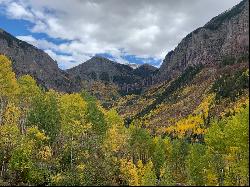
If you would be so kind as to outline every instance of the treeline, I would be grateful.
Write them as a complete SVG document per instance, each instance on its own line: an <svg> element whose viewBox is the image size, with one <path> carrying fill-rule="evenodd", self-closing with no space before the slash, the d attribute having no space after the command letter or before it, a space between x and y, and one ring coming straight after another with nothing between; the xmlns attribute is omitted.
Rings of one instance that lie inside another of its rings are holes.
<svg viewBox="0 0 250 187"><path fill-rule="evenodd" d="M163 136L152 136L147 129L143 128L140 121L134 121L129 128L125 128L123 119L113 110L108 111L102 108L96 99L86 92L68 94L56 92L52 90L45 91L38 87L34 79L29 74L16 79L11 67L11 62L4 56L0 54L0 181L0 185L152 185L236 185L249 185L249 149L248 145L249 137L249 104L241 105L230 115L218 120L215 119L206 124L206 130L202 139L197 138L190 142L190 133L183 136L173 136L179 131L171 131L171 136L167 133ZM196 123L205 123L203 119ZM193 121L197 119L192 117Z"/></svg>

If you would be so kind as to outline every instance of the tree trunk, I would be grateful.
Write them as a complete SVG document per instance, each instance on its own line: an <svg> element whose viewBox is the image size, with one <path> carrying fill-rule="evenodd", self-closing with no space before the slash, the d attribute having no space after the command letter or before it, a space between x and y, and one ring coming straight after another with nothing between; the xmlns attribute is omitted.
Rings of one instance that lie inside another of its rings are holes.
<svg viewBox="0 0 250 187"><path fill-rule="evenodd" d="M70 152L71 160L71 170L73 167L73 144L72 146L73 142L73 134L71 137L71 154Z"/></svg>
<svg viewBox="0 0 250 187"><path fill-rule="evenodd" d="M0 126L2 124L3 120L4 104L4 101L2 97L0 97Z"/></svg>

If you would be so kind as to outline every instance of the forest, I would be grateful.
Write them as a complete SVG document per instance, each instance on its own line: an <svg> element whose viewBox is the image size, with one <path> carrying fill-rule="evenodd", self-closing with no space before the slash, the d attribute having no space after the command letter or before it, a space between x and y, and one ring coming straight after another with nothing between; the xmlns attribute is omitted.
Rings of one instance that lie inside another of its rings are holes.
<svg viewBox="0 0 250 187"><path fill-rule="evenodd" d="M233 108L229 108L218 118L210 116L210 110L216 101L220 90L218 85L214 85L214 91L207 95L193 113L177 122L175 126L166 127L164 133L160 134L153 133L138 119L133 120L129 126L125 126L124 119L113 109L109 110L101 106L100 102L89 93L83 90L79 93L62 93L52 90L45 90L37 85L36 81L29 75L22 76L17 79L12 69L12 62L6 57L0 54L0 185L75 185L88 186L99 185L160 186L185 185L192 185L203 186L207 185L232 186L249 186L249 100L240 101ZM232 80L225 82L222 76L223 87L228 86ZM249 79L249 71L245 71L243 75ZM229 96L234 97L237 93Z"/></svg>

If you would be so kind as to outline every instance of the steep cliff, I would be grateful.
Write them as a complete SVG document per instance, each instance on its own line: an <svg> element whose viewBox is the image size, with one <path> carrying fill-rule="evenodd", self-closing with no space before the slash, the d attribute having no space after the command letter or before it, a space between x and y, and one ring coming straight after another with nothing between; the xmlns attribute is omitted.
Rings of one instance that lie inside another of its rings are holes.
<svg viewBox="0 0 250 187"><path fill-rule="evenodd" d="M199 64L203 64L207 66L216 64L224 58L224 57L229 56L237 57L249 51L249 0L244 0L234 7L227 11L215 17L210 21L202 27L199 28L187 35L179 44L174 50L169 52L166 56L160 69L158 78L161 80L165 80L174 77L181 74L188 66L193 66Z"/></svg>
<svg viewBox="0 0 250 187"><path fill-rule="evenodd" d="M0 53L6 55L12 60L13 64L13 68L17 76L18 77L22 75L29 74L33 76L37 81L40 85L48 89L55 89L61 91L70 91L70 86L71 84L68 78L66 73L59 69L57 63L47 54L43 51L23 41L19 40L8 33L1 29L0 30Z"/></svg>

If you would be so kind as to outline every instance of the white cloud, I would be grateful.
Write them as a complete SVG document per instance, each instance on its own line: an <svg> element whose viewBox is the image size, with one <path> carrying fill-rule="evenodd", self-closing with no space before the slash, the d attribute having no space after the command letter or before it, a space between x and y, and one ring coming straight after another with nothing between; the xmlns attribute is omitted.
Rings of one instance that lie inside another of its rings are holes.
<svg viewBox="0 0 250 187"><path fill-rule="evenodd" d="M34 20L34 15L28 10L27 10L21 5L15 2L10 3L7 7L7 11L6 9L8 15L12 18L19 19L24 19L32 21Z"/></svg>
<svg viewBox="0 0 250 187"><path fill-rule="evenodd" d="M116 60L126 64L126 61L121 56L125 54L129 54L144 58L151 57L157 59L161 59L180 42L183 37L196 28L202 26L213 17L240 2L240 0L205 0L201 1L197 0L156 0L107 0L103 1L97 0L24 0L14 0L10 2L0 0L6 7L6 14L11 18L28 20L33 23L33 27L29 29L35 33L45 33L50 37L64 39L69 41L59 45L56 45L43 39L37 40L33 40L31 36L21 37L25 40L35 45L40 48L47 50L61 64L69 60L71 64L77 64L98 53L108 53L113 55ZM56 55L57 52L69 54L69 56L60 55Z"/></svg>
<svg viewBox="0 0 250 187"><path fill-rule="evenodd" d="M36 39L32 36L30 35L26 35L28 36L17 36L18 39L25 41L37 47L38 48L45 50L46 49L52 49L58 51L59 51L59 49L57 45L44 39Z"/></svg>
<svg viewBox="0 0 250 187"><path fill-rule="evenodd" d="M79 64L89 59L90 56L89 55L85 55L83 52L79 51L80 52L74 51L74 48L71 48L70 44L69 43L59 44L57 45L44 39L35 39L33 36L29 35L27 36L17 36L18 39L25 41L37 47L38 48L42 49L48 54L52 57L53 60L57 61L60 68L65 69L70 68Z"/></svg>

